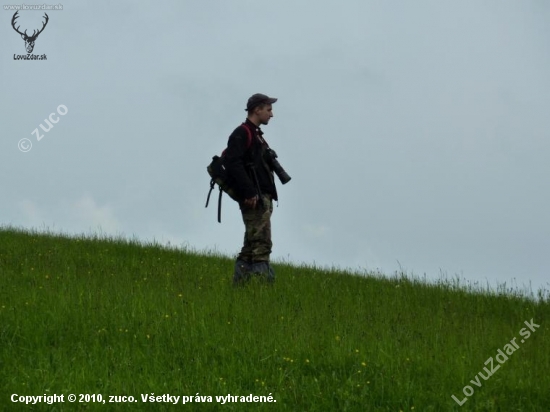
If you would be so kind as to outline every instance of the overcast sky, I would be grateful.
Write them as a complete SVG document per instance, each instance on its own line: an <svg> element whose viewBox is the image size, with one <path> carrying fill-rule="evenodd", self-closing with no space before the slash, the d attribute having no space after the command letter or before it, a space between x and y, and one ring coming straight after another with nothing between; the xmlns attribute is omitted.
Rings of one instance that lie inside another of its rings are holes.
<svg viewBox="0 0 550 412"><path fill-rule="evenodd" d="M48 10L49 22L36 41L33 54L48 56L42 61L14 60L14 55L26 55L25 43L10 25L15 10L0 9L0 166L4 176L0 209L1 224L71 233L103 233L236 254L242 245L244 228L237 205L225 195L220 226L216 219L217 193L208 209L204 207L209 184L206 168L212 156L222 151L232 130L245 119L246 99L258 91L278 98L271 123L262 130L292 179L286 186L278 185L280 201L273 214L273 259L382 272L390 275L400 268L411 274L437 280L442 274L482 284L530 285L549 289L550 117L550 4L542 0L384 1L380 0L318 1L103 1L63 1L63 10ZM16 23L31 33L42 26L44 11L22 10ZM59 121L46 133L40 129L52 112ZM32 150L22 153L17 143L26 138L32 143ZM67 107L66 115L57 115L59 105ZM16 4L2 0L2 6Z"/></svg>

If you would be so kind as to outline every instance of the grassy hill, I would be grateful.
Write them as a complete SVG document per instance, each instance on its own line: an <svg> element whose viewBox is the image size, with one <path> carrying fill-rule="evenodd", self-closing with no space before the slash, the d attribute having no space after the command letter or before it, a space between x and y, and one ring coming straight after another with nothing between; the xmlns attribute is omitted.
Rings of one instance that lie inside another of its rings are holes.
<svg viewBox="0 0 550 412"><path fill-rule="evenodd" d="M114 239L39 234L6 228L0 230L0 410L67 411L77 410L104 411L187 410L358 411L547 411L550 404L550 302L546 299L530 300L514 295L474 293L447 283L429 285L402 277L386 279L283 264L275 265L277 280L273 287L256 282L238 290L231 287L232 259ZM24 405L25 396L64 395L64 403ZM180 397L176 406L157 398L167 394ZM68 394L78 395L75 404L68 401Z"/></svg>

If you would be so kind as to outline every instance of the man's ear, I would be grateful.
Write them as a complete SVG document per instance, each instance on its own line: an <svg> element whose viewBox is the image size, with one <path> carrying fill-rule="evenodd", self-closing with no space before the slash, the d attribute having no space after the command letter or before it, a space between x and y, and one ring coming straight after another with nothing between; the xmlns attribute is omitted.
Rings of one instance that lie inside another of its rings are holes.
<svg viewBox="0 0 550 412"><path fill-rule="evenodd" d="M253 109L253 113L256 115L259 115L260 111L266 106L263 104L261 104L259 105Z"/></svg>

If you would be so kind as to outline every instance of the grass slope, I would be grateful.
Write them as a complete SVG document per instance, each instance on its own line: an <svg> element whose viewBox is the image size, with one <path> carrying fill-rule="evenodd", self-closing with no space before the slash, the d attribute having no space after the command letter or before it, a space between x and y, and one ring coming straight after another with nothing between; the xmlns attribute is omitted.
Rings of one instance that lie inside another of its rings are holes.
<svg viewBox="0 0 550 412"><path fill-rule="evenodd" d="M231 288L232 261L223 257L206 255L113 239L38 234L5 228L0 233L0 410L66 411L73 410L121 411L168 410L390 411L546 411L550 404L549 301L467 292L449 284L429 285L402 277L393 279L353 276L339 272L276 264L277 280L273 287L254 282L241 289ZM514 337L519 347L487 380L478 378L490 357L495 357ZM26 405L10 401L12 396L64 394L65 403ZM215 396L240 395L274 396L275 403L216 402ZM141 394L159 396L166 394L192 397L192 403L173 405L161 402L142 402ZM67 396L71 394L101 394L107 402L68 403ZM539 326L522 344L520 332L531 319ZM133 396L137 402L109 403L109 395ZM466 398L462 389L468 384L475 393ZM212 402L203 402L195 396L212 396ZM466 401L461 407L452 397ZM480 387L469 381L478 379Z"/></svg>

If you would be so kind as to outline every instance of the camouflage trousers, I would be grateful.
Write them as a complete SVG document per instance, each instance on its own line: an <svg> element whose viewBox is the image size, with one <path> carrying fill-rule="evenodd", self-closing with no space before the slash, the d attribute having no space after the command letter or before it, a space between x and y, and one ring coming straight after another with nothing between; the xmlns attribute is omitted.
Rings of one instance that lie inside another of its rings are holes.
<svg viewBox="0 0 550 412"><path fill-rule="evenodd" d="M269 262L270 255L272 250L271 229L271 217L273 210L273 203L270 196L262 195L264 206L258 203L255 209L245 207L244 205L240 206L245 227L244 242L241 251L236 259L250 263L261 262Z"/></svg>

